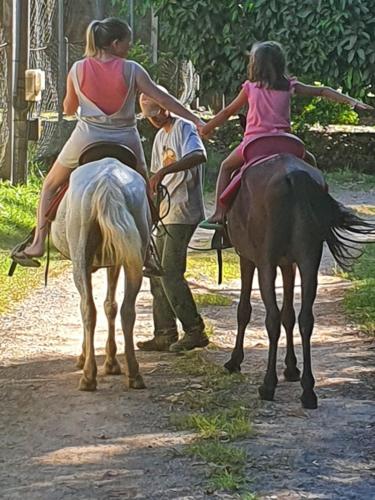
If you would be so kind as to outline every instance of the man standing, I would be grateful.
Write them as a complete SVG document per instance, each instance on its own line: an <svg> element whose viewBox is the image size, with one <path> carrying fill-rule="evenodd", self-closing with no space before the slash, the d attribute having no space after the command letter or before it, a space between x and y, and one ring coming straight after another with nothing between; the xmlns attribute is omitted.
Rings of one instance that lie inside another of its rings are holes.
<svg viewBox="0 0 375 500"><path fill-rule="evenodd" d="M140 104L144 116L159 130L156 134L152 150L151 171L155 175L150 179L151 190L155 193L161 181L168 191L170 200L163 200L160 213L165 227L158 227L156 238L156 245L164 272L162 277L150 276L151 291L153 299L154 339L136 343L141 350L178 352L208 345L209 341L205 331L205 325L198 311L188 284L184 277L186 266L188 244L199 222L204 219L204 208L202 190L202 165L206 160L205 149L194 124L184 119L172 115L147 96L141 93ZM178 341L177 319L181 322L185 335Z"/></svg>

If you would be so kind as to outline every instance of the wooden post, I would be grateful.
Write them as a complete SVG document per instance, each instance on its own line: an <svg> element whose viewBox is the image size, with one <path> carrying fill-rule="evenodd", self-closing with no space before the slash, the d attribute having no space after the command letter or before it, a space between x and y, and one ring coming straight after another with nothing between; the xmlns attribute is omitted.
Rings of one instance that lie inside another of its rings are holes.
<svg viewBox="0 0 375 500"><path fill-rule="evenodd" d="M22 183L27 183L27 163L28 129L27 124L28 104L25 98L25 71L28 67L29 45L29 31L30 17L29 0L15 0L13 12L14 16L14 31L15 35L14 42L14 57L13 61L14 67L14 80L13 97L14 119L14 132L13 169L11 180L13 184Z"/></svg>
<svg viewBox="0 0 375 500"><path fill-rule="evenodd" d="M156 65L158 58L158 18L155 14L154 8L151 8L151 32L150 43L152 54L152 63Z"/></svg>
<svg viewBox="0 0 375 500"><path fill-rule="evenodd" d="M128 0L129 8L129 22L131 30L131 42L133 42L134 38L134 0Z"/></svg>
<svg viewBox="0 0 375 500"><path fill-rule="evenodd" d="M12 36L13 28L12 30L13 22L13 0L4 0L3 9L3 21L2 26L5 37L6 47L2 50L6 50L7 72L7 109L6 114L8 133L8 138L5 150L5 156L4 165L0 172L0 178L10 180L12 180L13 148L13 111L12 102L13 80L13 70L12 51L13 43Z"/></svg>
<svg viewBox="0 0 375 500"><path fill-rule="evenodd" d="M60 146L62 147L63 139L64 136L63 131L63 101L65 93L65 85L67 73L66 60L65 46L64 25L64 0L58 0L58 80L57 84L58 104L58 126Z"/></svg>

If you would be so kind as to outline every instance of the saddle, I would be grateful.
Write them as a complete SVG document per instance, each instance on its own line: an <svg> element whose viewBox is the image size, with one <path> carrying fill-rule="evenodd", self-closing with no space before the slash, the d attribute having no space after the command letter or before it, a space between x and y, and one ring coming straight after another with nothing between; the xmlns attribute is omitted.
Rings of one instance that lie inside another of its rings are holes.
<svg viewBox="0 0 375 500"><path fill-rule="evenodd" d="M233 201L240 187L242 175L246 169L277 156L282 153L289 153L299 158L303 159L305 155L305 147L303 141L294 135L287 133L272 133L274 134L263 133L249 139L243 150L244 164L234 175L231 181L220 197L219 201L221 206L228 209Z"/></svg>
<svg viewBox="0 0 375 500"><path fill-rule="evenodd" d="M81 152L79 159L79 166L108 157L116 159L135 170L137 166L137 160L135 155L131 149L121 144L109 142L101 141L100 142L96 142L89 145ZM46 216L49 223L50 223L55 219L58 208L69 186L69 180L63 184L52 198L46 212Z"/></svg>

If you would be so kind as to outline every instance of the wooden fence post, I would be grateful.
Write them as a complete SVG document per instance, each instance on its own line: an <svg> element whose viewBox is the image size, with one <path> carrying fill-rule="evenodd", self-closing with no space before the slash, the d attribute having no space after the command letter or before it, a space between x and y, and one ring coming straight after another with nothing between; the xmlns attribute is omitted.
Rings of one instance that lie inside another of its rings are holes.
<svg viewBox="0 0 375 500"><path fill-rule="evenodd" d="M12 38L13 14L13 0L4 0L2 11L2 27L4 35L4 40L6 44L4 48L6 55L7 76L6 107L6 117L8 133L7 141L5 149L3 165L0 172L0 178L3 179L11 180L12 176L13 150L12 144L13 132L13 110L11 101L12 97L13 83L13 77L12 50L13 42Z"/></svg>
<svg viewBox="0 0 375 500"><path fill-rule="evenodd" d="M15 17L14 62L14 73L15 79L13 93L14 123L13 162L12 184L25 183L27 180L27 162L28 132L27 120L28 108L28 104L25 98L25 71L28 67L29 45L30 4L29 0L15 0L15 8L14 13Z"/></svg>

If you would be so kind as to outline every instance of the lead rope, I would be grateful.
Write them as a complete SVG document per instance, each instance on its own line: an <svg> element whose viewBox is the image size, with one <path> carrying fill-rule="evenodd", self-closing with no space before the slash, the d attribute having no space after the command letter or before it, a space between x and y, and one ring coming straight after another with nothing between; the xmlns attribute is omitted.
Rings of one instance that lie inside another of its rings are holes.
<svg viewBox="0 0 375 500"><path fill-rule="evenodd" d="M47 222L48 226L47 227L47 245L46 264L44 278L44 282L46 288L47 286L48 280L48 276L50 261L50 238L51 222Z"/></svg>

